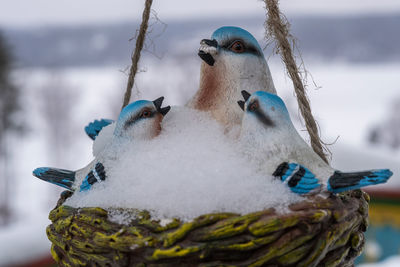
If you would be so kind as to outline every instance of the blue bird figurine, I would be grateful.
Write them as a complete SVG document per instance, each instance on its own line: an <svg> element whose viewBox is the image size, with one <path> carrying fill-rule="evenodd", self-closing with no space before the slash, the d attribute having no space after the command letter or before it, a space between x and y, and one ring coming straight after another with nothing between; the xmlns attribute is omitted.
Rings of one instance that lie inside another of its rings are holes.
<svg viewBox="0 0 400 267"><path fill-rule="evenodd" d="M264 88L271 93L276 93L272 77L267 62L264 57L263 51L257 41L251 33L239 27L229 26L224 26L214 31L210 39L205 39L201 40L198 55L203 60L200 73L200 82L199 89L187 105L192 108L200 110L209 111L214 118L228 129L240 124L243 113L237 110L236 101L239 99L241 90L246 90L250 92L255 92L254 88Z"/></svg>
<svg viewBox="0 0 400 267"><path fill-rule="evenodd" d="M119 145L124 142L130 142L136 140L151 139L158 135L161 130L161 124L163 117L170 111L170 106L161 107L164 97L161 97L153 101L140 100L127 105L121 112L115 126L113 136L110 141L110 148L114 145ZM94 160L85 167L76 171L45 167L38 168L33 171L33 175L38 178L51 183L65 188L71 191L79 190L80 191L88 191L95 183L103 181L107 178L106 171L107 167L104 164L101 152ZM91 131L94 140L102 127L95 126ZM115 160L118 160L118 155L116 155ZM104 126L107 122L102 124Z"/></svg>
<svg viewBox="0 0 400 267"><path fill-rule="evenodd" d="M287 109L283 101L279 96L263 91L258 91L252 94L246 91L242 91L244 100L238 101L239 106L244 112L241 129L240 137L244 144L248 146L246 151L256 158L267 173L281 179L294 193L301 194L309 194L316 193L326 190L333 193L338 193L350 190L357 189L367 186L385 183L393 174L390 170L384 169L354 172L342 172L334 169L324 162L301 137L296 130L291 120Z"/></svg>

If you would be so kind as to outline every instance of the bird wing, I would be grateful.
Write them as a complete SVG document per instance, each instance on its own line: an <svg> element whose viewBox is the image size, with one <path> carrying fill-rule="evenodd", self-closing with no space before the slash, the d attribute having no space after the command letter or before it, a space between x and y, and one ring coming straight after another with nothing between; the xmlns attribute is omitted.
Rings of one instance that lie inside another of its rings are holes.
<svg viewBox="0 0 400 267"><path fill-rule="evenodd" d="M89 123L84 129L87 135L93 140L95 140L101 130L105 127L109 125L114 122L113 120L109 119L99 119L101 120L96 120L92 122Z"/></svg>
<svg viewBox="0 0 400 267"><path fill-rule="evenodd" d="M80 191L87 191L91 189L92 185L98 182L104 181L106 178L106 174L104 166L102 163L98 162L95 166L85 177L82 182L80 186Z"/></svg>
<svg viewBox="0 0 400 267"><path fill-rule="evenodd" d="M317 179L313 173L303 166L296 163L291 163L285 162L280 164L273 174L273 176L280 178L282 182L286 183L288 185L292 192L299 194L307 194L317 188L321 186L319 179Z"/></svg>

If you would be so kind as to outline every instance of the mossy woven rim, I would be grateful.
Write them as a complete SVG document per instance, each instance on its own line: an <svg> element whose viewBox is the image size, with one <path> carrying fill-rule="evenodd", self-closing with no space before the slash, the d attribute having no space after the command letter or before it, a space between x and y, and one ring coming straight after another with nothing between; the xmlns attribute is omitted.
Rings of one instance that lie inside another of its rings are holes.
<svg viewBox="0 0 400 267"><path fill-rule="evenodd" d="M110 221L108 211L101 208L73 208L62 204L69 195L64 194L55 208L50 213L49 217L52 222L47 228L47 234L52 244L52 256L60 266L318 266L352 266L355 258L361 253L364 242L364 235L368 222L368 209L369 195L359 190L338 196L333 195L326 199L319 197L311 197L302 202L291 205L287 214L279 215L272 209L241 215L230 213L218 213L202 215L189 222L183 222L175 218L165 225L151 218L149 212L135 210L136 215L127 226Z"/></svg>

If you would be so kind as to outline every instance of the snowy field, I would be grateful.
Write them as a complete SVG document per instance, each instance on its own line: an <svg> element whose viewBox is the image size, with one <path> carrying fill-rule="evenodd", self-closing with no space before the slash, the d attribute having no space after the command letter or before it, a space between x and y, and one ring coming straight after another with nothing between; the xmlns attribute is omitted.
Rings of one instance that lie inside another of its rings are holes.
<svg viewBox="0 0 400 267"><path fill-rule="evenodd" d="M400 256L392 256L378 263L371 263L359 264L358 267L396 267L400 266Z"/></svg>
<svg viewBox="0 0 400 267"><path fill-rule="evenodd" d="M17 71L14 76L22 78L25 97L23 102L24 112L29 132L23 137L13 137L9 140L12 145L18 148L11 159L15 178L12 182L12 202L16 211L18 223L8 228L0 229L0 262L6 264L17 262L16 258L11 257L14 245L20 248L22 243L36 248L33 254L40 255L49 251L50 244L45 234L45 227L50 222L46 219L49 211L55 204L60 190L33 177L31 173L34 168L41 166L52 166L70 169L77 169L86 165L92 158L92 142L84 135L83 128L89 121L103 117L115 119L119 111L127 75L120 71L124 66L111 67L66 69L49 71L45 69L26 69ZM393 100L400 97L400 64L390 65L351 65L343 63L325 64L310 62L307 66L316 83L323 88L315 89L310 80L309 94L312 108L321 129L323 141L331 144L339 136L335 144L328 147L332 151L333 166L342 170L355 170L377 168L391 168L395 174L386 187L400 186L400 154L381 147L373 147L367 144L367 132L385 117ZM184 60L161 59L147 59L142 64L146 71L139 74L133 99L153 99L165 95L165 105L183 105L197 89L200 59ZM65 124L61 126L69 141L49 145L50 132L46 117L46 105L52 102L59 103L66 97L72 98L71 104L67 106L60 105L56 110L60 116L66 116ZM290 109L293 121L297 121L298 115L295 96L293 96L291 83L279 61L269 63L279 95L283 97ZM22 242L11 245L2 241L9 240L12 233L21 234L20 229L27 229L27 225L32 228L29 232L28 238L16 238ZM43 99L43 88L50 87L55 90L60 87L60 96L55 95L53 99ZM74 93L68 97L61 94L62 88L67 88ZM306 128L297 122L299 131Z"/></svg>

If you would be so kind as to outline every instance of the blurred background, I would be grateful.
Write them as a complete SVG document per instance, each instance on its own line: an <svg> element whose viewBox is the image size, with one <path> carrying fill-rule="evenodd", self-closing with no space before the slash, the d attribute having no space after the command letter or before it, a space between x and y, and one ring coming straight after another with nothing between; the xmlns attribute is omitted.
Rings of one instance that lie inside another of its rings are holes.
<svg viewBox="0 0 400 267"><path fill-rule="evenodd" d="M0 17L0 266L46 266L52 264L45 228L49 223L47 217L62 191L33 177L31 171L38 166L52 166L69 169L77 169L86 165L92 158L90 139L85 136L83 128L90 121L101 118L116 118L121 106L136 32L140 24L144 1L122 0L107 1L103 0L70 1L64 0L1 0ZM291 32L296 40L307 70L308 92L314 114L318 122L323 140L331 151L332 165L343 171L378 168L391 168L395 173L389 183L369 190L372 197L370 209L371 225L367 233L366 249L358 262L380 262L377 266L400 266L400 226L400 45L400 2L396 0L325 0L281 0L279 5L291 24ZM153 2L151 22L132 99L152 99L164 94L167 104L183 106L198 88L200 60L197 55L200 40L209 37L217 27L229 25L242 27L254 34L265 51L278 93L287 103L299 130L308 139L300 118L291 82L280 59L264 36L265 11L263 2L254 0L190 1L177 0Z"/></svg>

